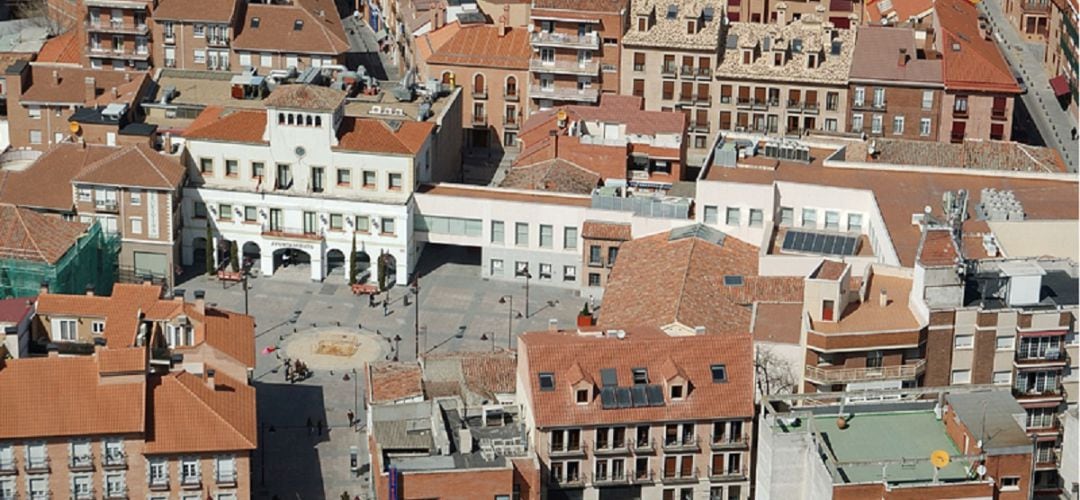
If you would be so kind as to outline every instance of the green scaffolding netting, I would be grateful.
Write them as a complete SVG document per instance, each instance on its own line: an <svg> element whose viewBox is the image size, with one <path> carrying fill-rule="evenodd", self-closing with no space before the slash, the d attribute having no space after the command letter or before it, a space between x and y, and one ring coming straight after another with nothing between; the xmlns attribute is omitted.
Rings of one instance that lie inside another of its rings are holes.
<svg viewBox="0 0 1080 500"><path fill-rule="evenodd" d="M88 285L93 285L96 294L109 295L117 277L117 265L120 243L119 236L106 234L98 223L94 223L88 230L64 255L57 263L53 264L16 259L0 259L0 298L34 296L38 294L42 283L48 283L50 292L55 293L75 294L84 293Z"/></svg>

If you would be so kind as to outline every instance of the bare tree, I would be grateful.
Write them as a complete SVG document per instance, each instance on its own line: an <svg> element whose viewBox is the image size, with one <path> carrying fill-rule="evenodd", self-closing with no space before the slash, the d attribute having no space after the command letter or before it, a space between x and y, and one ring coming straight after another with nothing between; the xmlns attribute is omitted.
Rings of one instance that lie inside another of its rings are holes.
<svg viewBox="0 0 1080 500"><path fill-rule="evenodd" d="M13 13L16 18L29 20L46 29L50 35L57 35L68 30L80 20L72 18L69 14L60 12L49 5L47 0L14 0L11 4Z"/></svg>
<svg viewBox="0 0 1080 500"><path fill-rule="evenodd" d="M759 395L787 394L796 392L799 380L792 363L776 353L771 346L756 344L755 349L755 379L757 391Z"/></svg>

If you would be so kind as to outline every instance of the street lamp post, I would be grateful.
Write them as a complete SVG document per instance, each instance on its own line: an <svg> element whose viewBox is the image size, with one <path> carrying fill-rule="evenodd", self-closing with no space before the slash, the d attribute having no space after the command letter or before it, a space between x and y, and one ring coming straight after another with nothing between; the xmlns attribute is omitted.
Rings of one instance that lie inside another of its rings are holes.
<svg viewBox="0 0 1080 500"><path fill-rule="evenodd" d="M394 362L399 361L399 351L400 353L399 344L402 339L400 335L396 335L393 339L395 343L394 352Z"/></svg>
<svg viewBox="0 0 1080 500"><path fill-rule="evenodd" d="M244 314L249 316L249 293L248 295L249 288L248 283L249 273L248 269L244 269L242 272L243 279L242 284L244 292Z"/></svg>
<svg viewBox="0 0 1080 500"><path fill-rule="evenodd" d="M512 303L513 297L512 295L505 295L499 298L499 304L509 304L508 313L508 349L512 349L512 332L513 312L514 312Z"/></svg>
<svg viewBox="0 0 1080 500"><path fill-rule="evenodd" d="M419 280L419 271L417 271L412 289L411 290L414 295L415 302L414 307L414 355L416 360L419 361L419 341L420 335L419 328L419 312L420 302L419 295L420 291Z"/></svg>
<svg viewBox="0 0 1080 500"><path fill-rule="evenodd" d="M480 340L485 341L490 340L492 344L492 352L495 352L495 337L493 332L486 332L482 334Z"/></svg>
<svg viewBox="0 0 1080 500"><path fill-rule="evenodd" d="M530 317L529 304L529 282L532 277L529 270L527 262L521 269L517 271L517 276L524 276L526 281L525 288L525 317L528 318Z"/></svg>

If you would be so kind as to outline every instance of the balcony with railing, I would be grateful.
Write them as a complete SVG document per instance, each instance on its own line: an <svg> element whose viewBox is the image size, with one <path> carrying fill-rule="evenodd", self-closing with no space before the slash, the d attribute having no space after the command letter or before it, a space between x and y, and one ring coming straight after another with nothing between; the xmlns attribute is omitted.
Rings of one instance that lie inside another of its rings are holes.
<svg viewBox="0 0 1080 500"><path fill-rule="evenodd" d="M597 33L590 33L582 35L574 34L541 31L530 34L530 43L534 46L597 50L600 46L600 39Z"/></svg>
<svg viewBox="0 0 1080 500"><path fill-rule="evenodd" d="M736 481L745 480L748 476L747 467L744 465L737 468L726 467L716 468L709 466L709 479L715 481Z"/></svg>
<svg viewBox="0 0 1080 500"><path fill-rule="evenodd" d="M1021 0L1020 5L1021 9L1027 14L1037 14L1035 13L1049 14L1050 10L1050 0Z"/></svg>
<svg viewBox="0 0 1080 500"><path fill-rule="evenodd" d="M633 441L632 446L634 453L639 455L646 454L655 454L658 448L658 440L654 439L639 439Z"/></svg>
<svg viewBox="0 0 1080 500"><path fill-rule="evenodd" d="M591 88L580 89L575 87L553 87L543 88L539 86L532 86L530 89L530 97L534 99L548 99L556 101L567 101L597 103L599 96L599 89Z"/></svg>
<svg viewBox="0 0 1080 500"><path fill-rule="evenodd" d="M747 433L738 433L734 434L726 433L725 434L713 435L711 440L710 445L713 450L719 450L733 448L741 448L747 446L749 441L749 437Z"/></svg>
<svg viewBox="0 0 1080 500"><path fill-rule="evenodd" d="M600 63L596 61L556 60L550 61L546 61L534 59L530 61L530 71L537 73L552 74L558 74L582 76L595 76L599 75Z"/></svg>
<svg viewBox="0 0 1080 500"><path fill-rule="evenodd" d="M488 123L487 115L483 113L474 113L471 117L470 124L474 127L487 127Z"/></svg>
<svg viewBox="0 0 1080 500"><path fill-rule="evenodd" d="M549 442L549 457L556 457L584 456L586 452L587 446L583 443L561 443Z"/></svg>
<svg viewBox="0 0 1080 500"><path fill-rule="evenodd" d="M93 454L88 454L86 455L74 455L69 457L68 469L73 472L79 472L92 471L94 463Z"/></svg>
<svg viewBox="0 0 1080 500"><path fill-rule="evenodd" d="M672 62L661 64L661 75L665 77L675 77L677 74L678 67Z"/></svg>
<svg viewBox="0 0 1080 500"><path fill-rule="evenodd" d="M122 451L108 451L103 455L102 464L105 469L124 469L127 465L127 455Z"/></svg>
<svg viewBox="0 0 1080 500"><path fill-rule="evenodd" d="M571 475L564 475L560 476L552 475L550 478L550 483L555 487L563 488L570 487L577 487L584 486L587 481L587 474L582 473Z"/></svg>
<svg viewBox="0 0 1080 500"><path fill-rule="evenodd" d="M307 227L295 227L279 225L262 225L262 235L265 237L283 239L308 240L320 240L324 237L323 232L315 228Z"/></svg>
<svg viewBox="0 0 1080 500"><path fill-rule="evenodd" d="M1035 364L1044 365L1056 365L1065 366L1067 363L1067 352L1059 347L1057 348L1040 348L1036 346L1028 348L1022 343L1016 352L1014 362L1017 365L1030 365Z"/></svg>
<svg viewBox="0 0 1080 500"><path fill-rule="evenodd" d="M679 469L673 470L665 470L661 478L661 482L665 484L682 484L694 482L698 480L700 474L698 468L692 468L688 471Z"/></svg>
<svg viewBox="0 0 1080 500"><path fill-rule="evenodd" d="M638 470L631 474L629 479L632 484L641 484L646 485L655 483L656 479L654 471L652 469Z"/></svg>
<svg viewBox="0 0 1080 500"><path fill-rule="evenodd" d="M504 116L503 125L504 129L512 130L516 130L520 128L520 119L516 116Z"/></svg>
<svg viewBox="0 0 1080 500"><path fill-rule="evenodd" d="M707 67L698 67L696 70L696 75L697 79L702 80L709 80L712 76L712 72L711 68Z"/></svg>
<svg viewBox="0 0 1080 500"><path fill-rule="evenodd" d="M87 21L84 24L88 32L131 35L147 35L149 32L148 24L144 23L140 24L129 24L122 21L118 22L103 22L99 21Z"/></svg>
<svg viewBox="0 0 1080 500"><path fill-rule="evenodd" d="M692 121L689 126L689 131L695 133L708 133L710 130L710 125L708 121L702 122Z"/></svg>
<svg viewBox="0 0 1080 500"><path fill-rule="evenodd" d="M230 43L230 40L228 36L207 36L206 41L207 45L213 47L229 47Z"/></svg>
<svg viewBox="0 0 1080 500"><path fill-rule="evenodd" d="M595 442L592 448L593 455L612 455L629 454L633 446L633 439L626 439L618 442L607 443Z"/></svg>
<svg viewBox="0 0 1080 500"><path fill-rule="evenodd" d="M691 79L695 78L697 74L697 69L692 66L681 66L679 74L682 78L686 78Z"/></svg>
<svg viewBox="0 0 1080 500"><path fill-rule="evenodd" d="M677 437L671 437L665 438L663 445L663 451L668 452L698 451L700 448L696 435L691 435L687 436L682 436L681 439Z"/></svg>
<svg viewBox="0 0 1080 500"><path fill-rule="evenodd" d="M97 212L103 212L118 213L118 202L115 200L95 200L94 207Z"/></svg>
<svg viewBox="0 0 1080 500"><path fill-rule="evenodd" d="M841 383L877 380L905 380L914 379L923 374L926 368L926 362L923 358L912 362L903 364L877 367L851 368L843 368L842 366L822 365L817 366L807 365L804 372L806 378L819 383Z"/></svg>
<svg viewBox="0 0 1080 500"><path fill-rule="evenodd" d="M41 458L28 458L24 463L25 472L31 474L40 473L46 473L50 471L50 457L43 457Z"/></svg>
<svg viewBox="0 0 1080 500"><path fill-rule="evenodd" d="M597 486L618 485L624 485L630 482L629 476L623 471L608 471L606 472L593 474L592 483Z"/></svg>
<svg viewBox="0 0 1080 500"><path fill-rule="evenodd" d="M1022 399L1057 399L1063 397L1063 385L1059 382L1052 384L1034 384L1030 385L1022 384L1013 385L1012 392L1015 398Z"/></svg>

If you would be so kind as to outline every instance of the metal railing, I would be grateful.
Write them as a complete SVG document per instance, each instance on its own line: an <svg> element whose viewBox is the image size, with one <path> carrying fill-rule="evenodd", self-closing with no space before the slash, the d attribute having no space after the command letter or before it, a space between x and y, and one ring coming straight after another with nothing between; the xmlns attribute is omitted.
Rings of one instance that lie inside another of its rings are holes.
<svg viewBox="0 0 1080 500"><path fill-rule="evenodd" d="M237 484L237 475L236 471L217 471L215 474L215 481L217 485L233 485Z"/></svg>
<svg viewBox="0 0 1080 500"><path fill-rule="evenodd" d="M697 468L693 468L689 471L684 471L680 469L674 470L665 470L661 478L661 482L666 483L682 483L695 481L699 478L700 472Z"/></svg>
<svg viewBox="0 0 1080 500"><path fill-rule="evenodd" d="M187 488L193 487L197 487L201 486L202 480L201 475L197 474L193 474L189 475L181 475L181 486Z"/></svg>
<svg viewBox="0 0 1080 500"><path fill-rule="evenodd" d="M681 451L696 450L700 448L696 435L694 436L685 436L681 439L676 439L670 440L665 438L663 445L663 449L666 451Z"/></svg>
<svg viewBox="0 0 1080 500"><path fill-rule="evenodd" d="M745 446L749 441L749 435L744 432L733 435L728 433L717 435L713 435L710 444L713 449L720 449L730 447L736 447Z"/></svg>
<svg viewBox="0 0 1080 500"><path fill-rule="evenodd" d="M599 90L594 88L580 89L576 88L556 87L546 89L542 88L533 87L529 90L532 98L582 102L597 102L599 95Z"/></svg>
<svg viewBox="0 0 1080 500"><path fill-rule="evenodd" d="M93 456L91 453L86 455L70 456L68 466L69 470L74 471L85 471L93 469Z"/></svg>
<svg viewBox="0 0 1080 500"><path fill-rule="evenodd" d="M118 202L115 200L97 200L94 204L95 210L105 212L118 212Z"/></svg>
<svg viewBox="0 0 1080 500"><path fill-rule="evenodd" d="M8 459L6 460L0 460L0 475L8 475L17 474L17 467L14 459Z"/></svg>
<svg viewBox="0 0 1080 500"><path fill-rule="evenodd" d="M309 239L321 239L323 236L323 232L317 229L296 227L280 225L280 226L263 225L262 230L263 236L286 238Z"/></svg>
<svg viewBox="0 0 1080 500"><path fill-rule="evenodd" d="M530 71L544 73L594 76L599 74L600 64L598 61L582 61L556 60L552 61L530 60Z"/></svg>
<svg viewBox="0 0 1080 500"><path fill-rule="evenodd" d="M598 443L594 443L592 450L594 455L615 454L622 454L629 453L633 444L633 440L629 439L625 439L620 442L613 442L602 447Z"/></svg>
<svg viewBox="0 0 1080 500"><path fill-rule="evenodd" d="M831 383L870 380L905 379L915 378L923 373L926 367L926 360L918 360L917 362L907 364L877 367L855 368L835 368L809 365L805 366L805 377L820 382Z"/></svg>
<svg viewBox="0 0 1080 500"><path fill-rule="evenodd" d="M36 473L49 472L50 468L50 463L51 461L49 457L45 457L40 459L26 459L24 466L26 473Z"/></svg>
<svg viewBox="0 0 1080 500"><path fill-rule="evenodd" d="M558 477L553 475L551 477L551 482L556 485L561 487L576 486L584 485L587 481L587 474L583 473L580 473L575 475Z"/></svg>
<svg viewBox="0 0 1080 500"><path fill-rule="evenodd" d="M160 475L151 475L148 480L148 484L151 490L164 490L169 489L170 485L170 480L167 472Z"/></svg>
<svg viewBox="0 0 1080 500"><path fill-rule="evenodd" d="M555 447L554 443L549 442L549 456L572 456L585 455L588 446L584 443L563 443L563 445L559 447Z"/></svg>
<svg viewBox="0 0 1080 500"><path fill-rule="evenodd" d="M147 24L137 25L126 24L122 22L119 23L109 22L108 23L87 21L84 24L88 31L95 32L123 34L138 35L145 35L149 32L149 28Z"/></svg>
<svg viewBox="0 0 1080 500"><path fill-rule="evenodd" d="M624 470L619 472L609 472L602 474L594 474L592 484L602 485L621 484L626 484L630 482L630 478L626 474Z"/></svg>
<svg viewBox="0 0 1080 500"><path fill-rule="evenodd" d="M103 457L103 466L107 468L119 468L126 467L127 463L127 455L122 451L107 451Z"/></svg>
<svg viewBox="0 0 1080 500"><path fill-rule="evenodd" d="M540 31L530 34L530 43L534 45L539 45L578 48L598 49L600 40L599 36L595 33L589 33L584 35L560 33Z"/></svg>
<svg viewBox="0 0 1080 500"><path fill-rule="evenodd" d="M717 468L709 467L709 478L715 480L737 480L746 478L748 474L747 467L743 464L740 468L733 470L725 467Z"/></svg>

